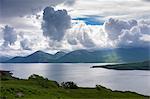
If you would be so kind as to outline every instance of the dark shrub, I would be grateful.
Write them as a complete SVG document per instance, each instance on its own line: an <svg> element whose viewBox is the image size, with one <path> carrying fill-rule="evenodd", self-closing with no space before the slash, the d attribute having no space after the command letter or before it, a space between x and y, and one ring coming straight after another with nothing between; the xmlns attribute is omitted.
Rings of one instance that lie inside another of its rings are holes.
<svg viewBox="0 0 150 99"><path fill-rule="evenodd" d="M63 88L68 89L77 89L78 87L74 82L70 81L71 82L62 82L61 85Z"/></svg>
<svg viewBox="0 0 150 99"><path fill-rule="evenodd" d="M100 85L96 85L96 89L99 90L111 90L105 87Z"/></svg>
<svg viewBox="0 0 150 99"><path fill-rule="evenodd" d="M0 96L0 99L7 99L7 97L5 96Z"/></svg>
<svg viewBox="0 0 150 99"><path fill-rule="evenodd" d="M11 75L13 75L14 74L9 71L0 70L0 80L8 80L17 79Z"/></svg>
<svg viewBox="0 0 150 99"><path fill-rule="evenodd" d="M48 88L48 79L38 75L34 74L32 75L27 79L32 80L33 80L37 81L39 85L45 88Z"/></svg>
<svg viewBox="0 0 150 99"><path fill-rule="evenodd" d="M53 82L55 86L60 87L59 83L55 81L51 81Z"/></svg>
<svg viewBox="0 0 150 99"><path fill-rule="evenodd" d="M48 80L48 79L38 75L34 74L28 77L30 78L27 79L32 80Z"/></svg>
<svg viewBox="0 0 150 99"><path fill-rule="evenodd" d="M96 89L99 90L101 89L101 86L100 85L96 85Z"/></svg>

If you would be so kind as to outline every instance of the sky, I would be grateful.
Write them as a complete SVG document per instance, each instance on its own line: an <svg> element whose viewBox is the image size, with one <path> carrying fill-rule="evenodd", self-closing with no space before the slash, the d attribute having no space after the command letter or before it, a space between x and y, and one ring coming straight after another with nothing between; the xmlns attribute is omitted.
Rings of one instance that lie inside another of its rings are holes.
<svg viewBox="0 0 150 99"><path fill-rule="evenodd" d="M115 48L138 47L149 47L150 41L150 0L0 0L0 56L15 56L22 55L22 56L30 54L37 50L41 50L45 51L49 53L54 53L58 51L71 51L81 49L95 50L100 49Z"/></svg>

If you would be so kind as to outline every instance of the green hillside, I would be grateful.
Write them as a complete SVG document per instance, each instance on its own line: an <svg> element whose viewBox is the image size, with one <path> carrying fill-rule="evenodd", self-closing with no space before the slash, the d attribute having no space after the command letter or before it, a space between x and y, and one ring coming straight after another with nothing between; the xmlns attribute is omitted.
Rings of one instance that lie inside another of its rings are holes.
<svg viewBox="0 0 150 99"><path fill-rule="evenodd" d="M72 82L62 83L60 86L57 82L48 80L49 79L44 78L41 76L36 75L32 75L27 79L14 79L16 78L10 79L2 79L0 89L1 90L0 95L0 99L149 99L149 97L148 96L144 96L133 92L125 91L127 92L117 91L113 91L102 86L98 85L94 88L87 88L79 87L74 83Z"/></svg>

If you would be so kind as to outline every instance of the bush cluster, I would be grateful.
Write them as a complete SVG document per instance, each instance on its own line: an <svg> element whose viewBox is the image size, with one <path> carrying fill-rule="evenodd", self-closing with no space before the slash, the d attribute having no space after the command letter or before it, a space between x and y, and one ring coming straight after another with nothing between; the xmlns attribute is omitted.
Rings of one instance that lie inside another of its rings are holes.
<svg viewBox="0 0 150 99"><path fill-rule="evenodd" d="M29 80L33 80L37 81L39 85L45 88L48 88L48 79L38 75L34 74L32 75L27 79Z"/></svg>
<svg viewBox="0 0 150 99"><path fill-rule="evenodd" d="M61 85L63 88L68 89L77 89L78 87L74 82L70 81L71 82L62 82Z"/></svg>

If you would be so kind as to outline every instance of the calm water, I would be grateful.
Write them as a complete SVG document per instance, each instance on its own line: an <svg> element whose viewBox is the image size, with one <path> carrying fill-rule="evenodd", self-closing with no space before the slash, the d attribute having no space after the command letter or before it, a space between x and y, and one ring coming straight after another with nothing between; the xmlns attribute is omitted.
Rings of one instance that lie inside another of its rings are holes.
<svg viewBox="0 0 150 99"><path fill-rule="evenodd" d="M14 76L16 76L20 78L27 78L32 74L38 74L48 78L59 82L68 81L74 81L79 86L93 87L97 84L103 85L104 86L113 90L132 91L137 92L141 94L148 95L150 95L150 71L138 71L140 70L127 71L111 70L100 68L90 68L91 66L96 65L104 65L104 63L100 63L96 64L86 63L64 64L60 63L62 64L43 64L39 63L41 64L0 64L0 69L5 70L10 70L13 72Z"/></svg>

